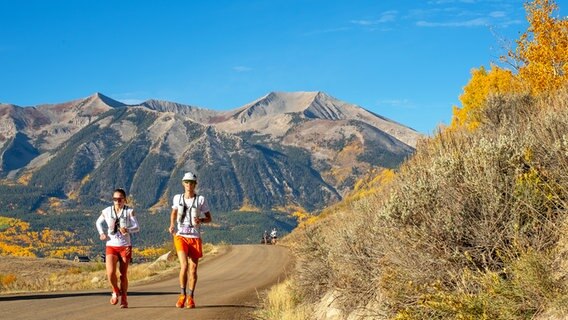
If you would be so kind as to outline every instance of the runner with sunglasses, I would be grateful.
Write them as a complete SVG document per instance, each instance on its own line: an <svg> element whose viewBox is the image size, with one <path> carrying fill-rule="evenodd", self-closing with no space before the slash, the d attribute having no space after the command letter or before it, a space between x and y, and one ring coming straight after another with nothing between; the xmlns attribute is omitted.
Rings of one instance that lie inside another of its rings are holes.
<svg viewBox="0 0 568 320"><path fill-rule="evenodd" d="M128 284L127 274L128 266L131 260L132 252L130 233L134 233L139 231L139 226L136 218L133 209L127 206L126 194L125 190L119 188L114 190L113 195L113 205L104 209L96 222L96 226L100 236L100 240L106 241L106 273L112 289L110 303L116 306L120 295L120 308L128 308L127 296ZM119 265L120 277L120 288L118 284L117 269L117 264ZM106 234L103 229L103 222L106 222L107 228Z"/></svg>

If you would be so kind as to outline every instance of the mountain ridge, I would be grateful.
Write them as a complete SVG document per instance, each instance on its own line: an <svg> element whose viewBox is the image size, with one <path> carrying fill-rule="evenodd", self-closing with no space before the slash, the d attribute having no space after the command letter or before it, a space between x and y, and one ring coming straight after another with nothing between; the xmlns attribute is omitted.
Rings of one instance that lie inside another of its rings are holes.
<svg viewBox="0 0 568 320"><path fill-rule="evenodd" d="M318 91L314 92L272 92L237 109L218 111L172 102L151 99L136 105L127 105L99 93L84 98L58 104L42 105L30 108L0 105L0 139L0 178L22 183L74 205L91 206L104 201L106 192L118 186L125 187L142 208L153 208L169 199L180 187L179 180L185 170L196 171L200 177L200 188L209 195L213 206L221 210L235 210L245 205L262 209L279 208L290 206L316 210L340 199L353 185L357 177L371 167L394 168L414 152L413 146L403 142L418 139L420 135L411 129L375 115L358 106L347 103ZM396 137L387 131L393 130L403 132ZM39 207L49 205L44 201Z"/></svg>

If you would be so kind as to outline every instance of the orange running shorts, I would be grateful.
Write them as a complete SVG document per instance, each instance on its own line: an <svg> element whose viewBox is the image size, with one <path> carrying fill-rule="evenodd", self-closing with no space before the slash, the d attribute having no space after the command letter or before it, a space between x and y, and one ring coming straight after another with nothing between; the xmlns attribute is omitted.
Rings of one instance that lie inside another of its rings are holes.
<svg viewBox="0 0 568 320"><path fill-rule="evenodd" d="M203 256L202 247L202 240L199 238L189 238L176 235L174 238L174 244L177 251L181 251L185 252L187 256L191 258L195 258L199 259Z"/></svg>
<svg viewBox="0 0 568 320"><path fill-rule="evenodd" d="M132 247L130 246L106 246L106 256L113 255L122 258L123 261L130 262L132 257Z"/></svg>

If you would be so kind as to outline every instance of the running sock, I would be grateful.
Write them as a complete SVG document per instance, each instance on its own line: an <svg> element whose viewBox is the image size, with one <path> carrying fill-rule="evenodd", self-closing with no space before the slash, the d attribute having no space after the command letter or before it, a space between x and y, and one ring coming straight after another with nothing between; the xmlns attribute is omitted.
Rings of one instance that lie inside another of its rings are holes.
<svg viewBox="0 0 568 320"><path fill-rule="evenodd" d="M186 288L181 288L181 290L180 294L185 295L186 295Z"/></svg>
<svg viewBox="0 0 568 320"><path fill-rule="evenodd" d="M193 290L189 289L186 291L188 291L188 295L192 297L193 297Z"/></svg>

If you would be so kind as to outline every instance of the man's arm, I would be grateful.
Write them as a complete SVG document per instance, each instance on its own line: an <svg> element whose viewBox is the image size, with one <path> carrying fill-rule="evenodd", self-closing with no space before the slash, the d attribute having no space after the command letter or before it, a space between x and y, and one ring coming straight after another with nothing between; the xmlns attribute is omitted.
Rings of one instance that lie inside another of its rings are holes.
<svg viewBox="0 0 568 320"><path fill-rule="evenodd" d="M168 229L171 234L174 234L175 232L175 223L177 219L177 208L173 209L172 210L170 216L170 224L169 229Z"/></svg>
<svg viewBox="0 0 568 320"><path fill-rule="evenodd" d="M210 212L206 212L204 218L199 218L199 222L202 223L210 223L212 221L212 217Z"/></svg>

